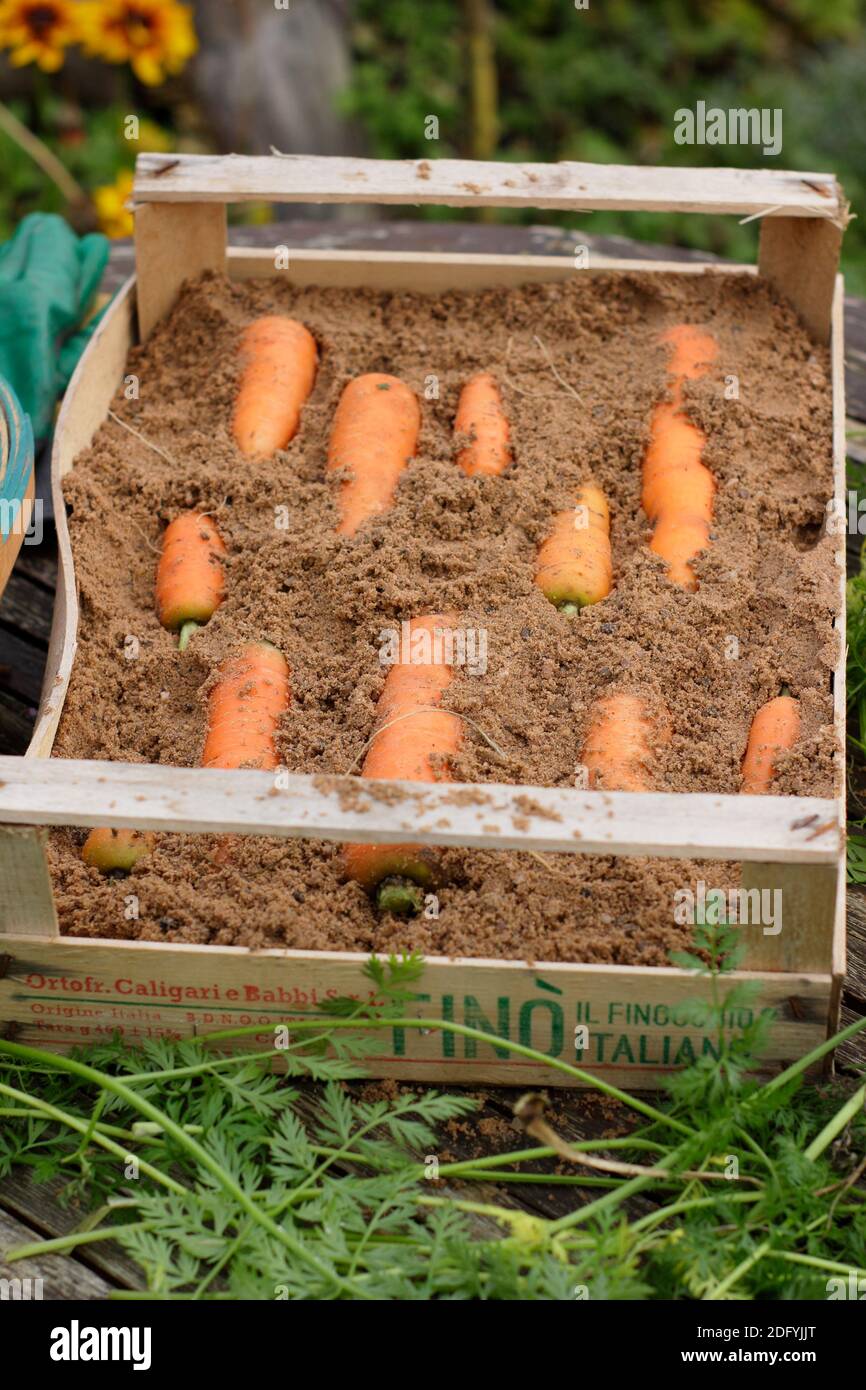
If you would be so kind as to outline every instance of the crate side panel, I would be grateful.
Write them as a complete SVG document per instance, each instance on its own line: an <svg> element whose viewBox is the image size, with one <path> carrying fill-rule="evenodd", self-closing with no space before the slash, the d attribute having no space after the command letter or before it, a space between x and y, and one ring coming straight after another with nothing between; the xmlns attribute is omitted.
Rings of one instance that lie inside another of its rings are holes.
<svg viewBox="0 0 866 1390"><path fill-rule="evenodd" d="M51 482L58 550L58 573L51 632L38 718L25 757L49 758L70 679L76 647L78 619L77 589L62 486L63 477L71 470L78 454L89 446L98 428L105 420L113 396L121 381L127 358L134 341L135 302L134 281L131 277L121 288L103 316L73 374L62 402L55 430L51 458Z"/></svg>
<svg viewBox="0 0 866 1390"><path fill-rule="evenodd" d="M838 517L847 518L847 456L845 392L844 279L840 274L836 280L832 321L831 361L832 365L834 492ZM838 740L837 771L838 778L837 793L841 801L841 823L844 828L847 821L847 771L845 755L846 743L847 696L846 530L841 525L837 532L836 562L838 569L838 611L835 623L839 643L837 664L833 679L834 689L834 722ZM833 974L844 979L846 968L846 850L843 842L839 858L839 876L836 893L836 911L833 938Z"/></svg>
<svg viewBox="0 0 866 1390"><path fill-rule="evenodd" d="M7 934L43 936L56 936L58 929L52 886L45 855L45 831L27 827L15 828L0 825L0 955L2 955Z"/></svg>
<svg viewBox="0 0 866 1390"><path fill-rule="evenodd" d="M324 1001L346 995L377 1003L359 956L69 940L51 942L21 937L3 943L9 958L0 986L0 1026L14 1025L15 1038L56 1051L105 1038L117 1031L132 1044L154 1037L184 1038L252 1025L259 1030L243 1044L260 1050L274 1045L277 1026L299 1020L327 1024ZM679 970L514 964L509 962L428 960L407 1017L442 1019L498 1035L627 1086L661 1086L669 1074L715 1047L716 1031L707 1017L695 1019L689 1003L709 997L707 983ZM382 1044L368 1064L370 1074L429 1081L575 1085L575 1078L471 1037L388 1026L378 1034ZM825 1038L830 999L830 976L778 975L751 976L757 986L755 1001L727 1020L734 1030L747 1026L755 1012L771 1011L773 1022L765 1062L772 1069L801 1055Z"/></svg>

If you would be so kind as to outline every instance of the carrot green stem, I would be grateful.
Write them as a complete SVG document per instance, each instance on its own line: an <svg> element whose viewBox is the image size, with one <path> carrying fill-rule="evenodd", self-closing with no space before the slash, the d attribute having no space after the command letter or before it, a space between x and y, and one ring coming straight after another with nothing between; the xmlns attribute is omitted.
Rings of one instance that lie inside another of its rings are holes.
<svg viewBox="0 0 866 1390"><path fill-rule="evenodd" d="M158 1125L163 1132L192 1157L199 1167L207 1171L230 1197L274 1240L285 1247L299 1260L313 1267L322 1279L335 1285L350 1296L373 1298L350 1281L339 1276L292 1232L279 1224L269 1212L257 1207L245 1184L214 1154L200 1144L175 1120L145 1097L126 1086L124 1079L89 1066L72 1057L57 1056L52 1059L56 1067L85 1082L97 1085ZM0 1052L23 1061L43 1062L46 1055L35 1049L3 1039L0 1043ZM158 1170L154 1170L160 1181L187 1196L187 1189ZM15 1101L24 1099L22 1094L4 1085L0 1085L0 1092ZM116 1150L120 1147L95 1132L91 1136L105 1148ZM71 1115L65 1122L76 1128L88 1128L83 1121L76 1125ZM48 1106L41 1102L38 1108L49 1110ZM144 1162L139 1159L139 1168L144 1171Z"/></svg>
<svg viewBox="0 0 866 1390"><path fill-rule="evenodd" d="M790 697L791 695L790 687L786 683L782 683L779 692L779 697Z"/></svg>
<svg viewBox="0 0 866 1390"><path fill-rule="evenodd" d="M390 877L383 880L377 888L376 903L379 910L401 916L415 916L424 906L424 890L408 878Z"/></svg>
<svg viewBox="0 0 866 1390"><path fill-rule="evenodd" d="M572 616L578 614L580 611L580 605L570 601L566 601L559 605L559 611L568 616Z"/></svg>
<svg viewBox="0 0 866 1390"><path fill-rule="evenodd" d="M189 641L194 632L202 625L194 621L188 621L182 625L179 636L178 651L181 652L185 651Z"/></svg>

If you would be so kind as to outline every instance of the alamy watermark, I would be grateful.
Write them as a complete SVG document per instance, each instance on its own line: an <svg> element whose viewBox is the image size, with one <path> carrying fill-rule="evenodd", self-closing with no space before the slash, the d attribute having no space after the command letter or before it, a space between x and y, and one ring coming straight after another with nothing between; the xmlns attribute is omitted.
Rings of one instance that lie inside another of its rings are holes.
<svg viewBox="0 0 866 1390"><path fill-rule="evenodd" d="M57 1362L81 1361L85 1362L112 1361L132 1362L133 1371L148 1370L151 1365L152 1328L136 1326L82 1326L77 1319L72 1319L69 1326L58 1326L52 1329L49 1355L51 1360Z"/></svg>
<svg viewBox="0 0 866 1390"><path fill-rule="evenodd" d="M849 489L844 500L830 498L825 505L826 519L826 532L831 535L847 534L852 535L866 535L866 498L853 489Z"/></svg>
<svg viewBox="0 0 866 1390"><path fill-rule="evenodd" d="M431 630L425 627L415 626L405 619L399 626L384 628L379 633L379 660L382 665L441 665L463 667L469 676L484 675L487 670L487 631L483 628L444 627Z"/></svg>
<svg viewBox="0 0 866 1390"><path fill-rule="evenodd" d="M674 141L679 145L747 145L760 146L765 157L778 156L782 149L783 110L779 108L743 108L727 109L707 106L706 101L698 100L694 110L680 107L674 114Z"/></svg>
<svg viewBox="0 0 866 1390"><path fill-rule="evenodd" d="M23 536L23 545L40 545L43 538L43 502L41 498L35 499L32 503L16 498L1 498L0 503L0 538L4 539L11 535Z"/></svg>
<svg viewBox="0 0 866 1390"><path fill-rule="evenodd" d="M32 1278L28 1277L16 1278L0 1278L0 1301L40 1301L44 1299L43 1277Z"/></svg>
<svg viewBox="0 0 866 1390"><path fill-rule="evenodd" d="M776 936L782 931L782 889L776 889L707 887L705 881L697 880L694 891L690 888L677 889L674 894L674 921L680 925L692 925L696 923L712 926L725 924L761 926L765 936Z"/></svg>

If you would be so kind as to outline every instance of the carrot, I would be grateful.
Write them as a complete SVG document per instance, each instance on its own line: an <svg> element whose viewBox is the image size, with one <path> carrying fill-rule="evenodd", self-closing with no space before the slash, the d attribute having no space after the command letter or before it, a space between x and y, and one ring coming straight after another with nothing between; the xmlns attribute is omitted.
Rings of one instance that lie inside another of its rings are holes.
<svg viewBox="0 0 866 1390"><path fill-rule="evenodd" d="M289 672L284 656L267 642L250 643L220 667L220 679L210 694L208 728L201 761L202 766L230 769L244 767L272 769L278 766L274 738L279 718L289 704ZM82 849L82 858L88 863L105 871L128 870L152 849L155 837L150 833L100 828L91 831ZM230 856L233 837L225 837L218 847L217 858L220 863Z"/></svg>
<svg viewBox="0 0 866 1390"><path fill-rule="evenodd" d="M491 476L501 474L511 461L509 424L504 412L498 385L494 377L488 373L478 373L462 388L455 420L455 432L470 437L470 443L458 453L458 464L468 476Z"/></svg>
<svg viewBox="0 0 866 1390"><path fill-rule="evenodd" d="M83 846L81 854L86 863L105 872L118 871L129 872L141 858L151 853L156 836L149 832L142 832L132 829L99 828L92 829Z"/></svg>
<svg viewBox="0 0 866 1390"><path fill-rule="evenodd" d="M610 525L609 508L603 492L595 483L587 483L577 491L575 508L558 514L551 533L539 548L535 579L545 596L565 613L574 614L582 607L599 602L610 593L612 584L612 569L609 533Z"/></svg>
<svg viewBox="0 0 866 1390"><path fill-rule="evenodd" d="M369 518L389 510L401 474L415 452L420 428L420 409L414 392L398 378L380 373L369 373L350 381L343 392L335 414L328 450L327 472L347 471L339 492L340 523L337 528L339 533L352 536Z"/></svg>
<svg viewBox="0 0 866 1390"><path fill-rule="evenodd" d="M799 702L783 688L783 693L769 700L756 712L751 725L746 751L743 758L741 792L752 794L764 794L769 792L771 783L776 775L776 760L779 754L793 747L800 737L801 722Z"/></svg>
<svg viewBox="0 0 866 1390"><path fill-rule="evenodd" d="M430 660L402 663L391 666L378 704L375 731L362 768L362 777L419 781L450 780L448 772L439 761L455 754L461 742L461 722L457 716L436 708L453 677L452 667L439 657L447 656L441 634L454 623L454 616L432 615L412 620L409 626L408 654L418 651ZM414 845L350 844L343 853L347 875L371 893L376 889L378 908L403 915L416 913L423 905L425 888L434 881L438 854L433 848Z"/></svg>
<svg viewBox="0 0 866 1390"><path fill-rule="evenodd" d="M679 325L662 335L662 341L674 345L670 365L672 400L659 403L653 413L650 429L651 438L643 464L642 506L654 528L650 548L667 562L669 579L683 588L693 591L699 587L690 561L709 544L715 488L715 481L701 459L706 436L683 415L683 382L703 375L718 353L713 337L690 325Z"/></svg>
<svg viewBox="0 0 866 1390"><path fill-rule="evenodd" d="M225 583L222 559L226 548L212 519L193 510L179 514L170 524L164 534L156 581L156 605L160 623L169 630L180 630L179 650L184 651L192 634L202 625L207 623L223 600Z"/></svg>
<svg viewBox="0 0 866 1390"><path fill-rule="evenodd" d="M318 361L317 343L303 324L285 316L267 315L254 320L242 335L240 348L244 363L232 424L234 438L241 452L249 459L265 459L284 448L297 432L302 408L313 387Z"/></svg>
<svg viewBox="0 0 866 1390"><path fill-rule="evenodd" d="M590 726L581 760L588 770L590 787L608 791L615 790L637 792L651 789L651 772L654 749L670 742L670 731L665 720L651 716L644 701L637 696L619 693L603 697L593 706Z"/></svg>
<svg viewBox="0 0 866 1390"><path fill-rule="evenodd" d="M275 734L280 717L288 707L290 696L288 667L283 654L267 642L253 642L221 664L218 681L210 693L207 732L201 760L201 766L228 769L244 767L270 769L279 766L275 745Z"/></svg>

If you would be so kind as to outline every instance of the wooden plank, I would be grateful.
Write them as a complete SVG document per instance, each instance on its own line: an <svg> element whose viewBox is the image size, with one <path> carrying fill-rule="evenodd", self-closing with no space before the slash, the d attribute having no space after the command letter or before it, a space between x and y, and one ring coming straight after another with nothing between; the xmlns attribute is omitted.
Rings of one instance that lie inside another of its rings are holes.
<svg viewBox="0 0 866 1390"><path fill-rule="evenodd" d="M69 682L76 648L78 605L75 575L62 489L63 479L80 453L89 446L97 429L105 420L110 403L121 382L128 354L134 340L135 316L134 282L130 279L118 293L94 333L71 378L56 422L51 459L51 482L57 541L57 582L53 617L39 713L27 752L28 757L47 757L51 750Z"/></svg>
<svg viewBox="0 0 866 1390"><path fill-rule="evenodd" d="M743 926L742 930L747 949L744 963L747 968L757 970L804 970L811 973L832 973L834 964L834 929L837 918L837 902L838 864L815 865L755 863L743 862L741 887L747 892L759 892L772 895L765 902L775 906L773 926L767 931L760 925Z"/></svg>
<svg viewBox="0 0 866 1390"><path fill-rule="evenodd" d="M758 268L760 275L770 281L792 304L815 339L823 343L829 342L832 311L844 224L817 218L764 217L761 227Z"/></svg>
<svg viewBox="0 0 866 1390"><path fill-rule="evenodd" d="M38 705L42 688L46 654L44 646L39 646L9 631L2 631L2 656L0 660L0 669L6 689L13 695L33 706Z"/></svg>
<svg viewBox="0 0 866 1390"><path fill-rule="evenodd" d="M57 935L58 929L51 883L44 851L44 831L28 828L15 828L0 824L0 936L9 933L44 936Z"/></svg>
<svg viewBox="0 0 866 1390"><path fill-rule="evenodd" d="M281 203L357 203L393 205L495 206L523 208L671 211L821 218L844 223L844 199L832 174L763 169L641 167L590 163L524 164L440 159L399 161L293 155L259 156L172 155L171 168L163 155L139 154L133 196L137 204L267 201Z"/></svg>
<svg viewBox="0 0 866 1390"><path fill-rule="evenodd" d="M860 886L849 885L847 893L847 918L849 953L848 966L845 982L845 989L847 1000L852 1007L859 1006L862 1012L866 1012L866 889Z"/></svg>
<svg viewBox="0 0 866 1390"><path fill-rule="evenodd" d="M9 628L38 642L47 643L51 625L52 597L23 573L19 565L11 575L0 601L0 627Z"/></svg>
<svg viewBox="0 0 866 1390"><path fill-rule="evenodd" d="M552 282L592 273L620 271L702 275L706 273L737 274L757 274L755 266L732 263L663 261L648 262L607 257L590 252L586 264L577 265L573 256L554 256L362 251L320 251L277 245L267 249L228 248L227 269L231 279L242 280L266 277L281 278L301 286L320 284L336 288L399 289L430 293ZM276 269L277 249L281 257L281 269Z"/></svg>
<svg viewBox="0 0 866 1390"><path fill-rule="evenodd" d="M238 770L187 768L99 761L0 758L0 819L15 824L135 827L168 831L244 833L341 841L415 843L545 852L647 855L680 858L744 859L777 863L836 864L842 830L836 801L817 798L722 795L699 793L624 793L498 784L424 784Z"/></svg>
<svg viewBox="0 0 866 1390"><path fill-rule="evenodd" d="M324 999L351 995L376 1002L363 971L365 956L334 952L306 952L138 942L134 944L63 938L58 942L9 938L2 944L10 959L0 985L0 1020L17 1024L16 1039L59 1050L119 1032L132 1043L159 1036L186 1037L237 1027L262 1025L244 1044L259 1049L274 1044L274 1029L295 1019L319 1020ZM712 983L681 970L436 958L426 961L416 1000L407 1008L406 1018L440 1018L489 1031L636 1088L659 1086L673 1070L712 1048L718 1031L706 1011ZM431 1081L574 1085L575 1079L512 1053L504 1056L485 1043L426 1030L389 1027L381 1033L381 1050L366 1063L371 1075ZM753 981L757 999L726 1022L734 1029L746 1026L756 1011L773 1010L775 1022L762 1065L771 1070L798 1056L824 1039L831 984L829 975L737 973L731 981ZM581 1024L589 1030L585 1039L574 1032ZM690 1005L704 1001L699 1017Z"/></svg>
<svg viewBox="0 0 866 1390"><path fill-rule="evenodd" d="M184 281L196 277L207 270L224 271L226 255L226 214L224 205L145 205L136 209L135 221L138 321L140 339L145 342L155 326L169 311L175 302Z"/></svg>
<svg viewBox="0 0 866 1390"><path fill-rule="evenodd" d="M840 1046L835 1055L836 1068L853 1072L861 1084L866 1070L866 1031L862 1031ZM862 1013L854 1011L846 1006L842 1006L839 1027L844 1028L855 1022L862 1017Z"/></svg>
<svg viewBox="0 0 866 1390"><path fill-rule="evenodd" d="M16 576L24 578L31 582L42 586L53 594L56 585L57 561L53 535L46 538L40 546L25 546L20 553L16 566Z"/></svg>
<svg viewBox="0 0 866 1390"><path fill-rule="evenodd" d="M66 1179L58 1178L39 1184L33 1178L31 1168L23 1165L0 1181L0 1207L46 1238L62 1237L73 1232L87 1214L88 1208L77 1204L61 1205L59 1198L68 1184ZM95 1271L113 1285L140 1289L146 1287L146 1281L140 1269L113 1242L99 1242L79 1247L74 1258Z"/></svg>
<svg viewBox="0 0 866 1390"><path fill-rule="evenodd" d="M27 746L32 732L32 707L10 696L0 686L0 754L13 755L17 756L23 753Z"/></svg>
<svg viewBox="0 0 866 1390"><path fill-rule="evenodd" d="M0 1281L11 1281L2 1285L3 1291L0 1300L23 1301L62 1300L83 1301L106 1300L113 1286L78 1260L61 1255L38 1255L8 1263L4 1257L7 1251L39 1240L39 1234L0 1209Z"/></svg>
<svg viewBox="0 0 866 1390"><path fill-rule="evenodd" d="M846 684L847 648L846 533L837 533L834 557L837 568L837 611L834 621L838 644L837 662L833 677L834 723L837 739L836 774L836 793L841 802L842 824L847 825L847 798L848 784L846 759L847 733L847 701ZM837 274L833 301L831 333L831 377L832 383L834 495L840 515L846 516L847 480L845 346L845 311L844 278ZM838 999L846 971L846 921L845 900L847 881L845 845L840 852L835 896L836 911L833 926L831 969L837 984L830 1027L835 1028L838 1023Z"/></svg>
<svg viewBox="0 0 866 1390"><path fill-rule="evenodd" d="M121 382L126 358L133 341L135 305L135 282L131 278L120 290L97 327L69 382L57 419L52 450L52 483L53 499L58 520L64 512L63 499L60 483L80 453L89 447L98 428L105 420L110 403Z"/></svg>

